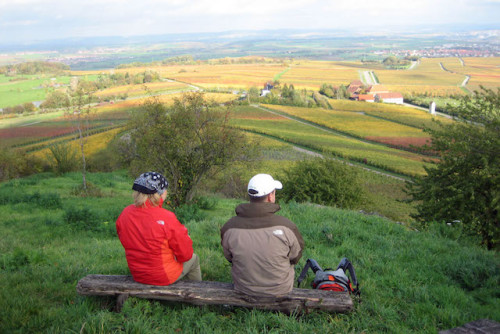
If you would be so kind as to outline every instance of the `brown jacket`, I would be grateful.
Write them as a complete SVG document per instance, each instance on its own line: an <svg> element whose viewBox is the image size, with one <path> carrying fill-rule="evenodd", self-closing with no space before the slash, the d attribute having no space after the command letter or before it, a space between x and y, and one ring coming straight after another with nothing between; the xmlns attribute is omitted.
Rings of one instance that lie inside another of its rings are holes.
<svg viewBox="0 0 500 334"><path fill-rule="evenodd" d="M294 281L294 266L301 258L304 245L303 239L295 224L286 218L274 214L281 209L279 205L272 203L246 203L238 206L235 211L237 215L229 220L221 229L221 242L226 259L232 263L232 276L235 290L248 294L257 295L267 295L278 296L286 294L292 290Z"/></svg>

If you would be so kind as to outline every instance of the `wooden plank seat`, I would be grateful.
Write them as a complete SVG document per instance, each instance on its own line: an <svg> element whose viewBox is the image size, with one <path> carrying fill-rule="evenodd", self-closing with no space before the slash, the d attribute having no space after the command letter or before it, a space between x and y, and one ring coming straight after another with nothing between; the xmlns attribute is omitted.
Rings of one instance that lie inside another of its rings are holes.
<svg viewBox="0 0 500 334"><path fill-rule="evenodd" d="M161 286L147 285L135 282L131 276L117 275L88 275L78 282L76 289L79 295L117 296L117 310L119 311L124 302L129 296L148 299L154 299L181 302L197 305L222 305L280 311L289 314L293 312L309 312L313 310L321 310L327 312L347 312L352 310L353 304L351 296L347 293L295 288L287 295L280 297L266 297L246 295L235 291L232 283L208 281L179 281L168 286Z"/></svg>

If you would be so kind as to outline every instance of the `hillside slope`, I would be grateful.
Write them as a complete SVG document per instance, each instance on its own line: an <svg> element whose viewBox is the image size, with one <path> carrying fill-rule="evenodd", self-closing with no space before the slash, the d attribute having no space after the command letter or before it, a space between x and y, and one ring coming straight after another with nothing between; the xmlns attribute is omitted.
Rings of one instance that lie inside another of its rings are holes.
<svg viewBox="0 0 500 334"><path fill-rule="evenodd" d="M75 286L78 280L88 274L128 274L124 252L114 231L114 221L124 206L131 202L130 179L124 172L88 174L89 181L101 188L104 196L99 198L82 198L71 195L72 189L79 184L81 176L77 173L56 177L51 174L41 174L0 184L0 286L0 332L153 332L199 332L210 333L273 332L288 333L321 332L412 332L432 333L483 318L500 321L500 260L497 254L472 246L457 230L447 226L435 227L428 231L414 231L380 217L363 215L353 211L295 203L283 204L280 213L296 222L307 244L304 255L296 269L298 273L308 257L314 258L324 267L335 267L342 257L348 257L355 266L362 288L362 303L356 303L355 312L343 315L317 313L295 316L252 310L217 307L199 307L134 299L128 299L121 314L113 313L114 299L82 297L76 295ZM219 229L232 214L239 200L213 198L217 203L214 209L201 211L201 220L183 220L194 242L195 251L199 254L204 280L231 281L230 266L221 253ZM313 278L309 273L308 282Z"/></svg>

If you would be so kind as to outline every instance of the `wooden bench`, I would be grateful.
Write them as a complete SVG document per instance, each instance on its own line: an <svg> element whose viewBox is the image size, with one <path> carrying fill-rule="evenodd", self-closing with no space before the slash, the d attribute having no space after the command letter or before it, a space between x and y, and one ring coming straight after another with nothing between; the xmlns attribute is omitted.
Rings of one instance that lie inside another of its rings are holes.
<svg viewBox="0 0 500 334"><path fill-rule="evenodd" d="M131 276L115 275L88 275L78 282L76 289L79 295L117 296L117 310L119 311L125 300L130 296L149 299L154 299L189 303L196 305L222 305L280 311L289 314L293 312L309 312L313 310L321 310L327 312L347 312L352 310L353 302L348 293L315 290L294 288L292 292L282 297L268 297L252 296L236 292L233 288L233 284L220 282L206 281L180 281L168 286L161 286L147 285L135 282Z"/></svg>

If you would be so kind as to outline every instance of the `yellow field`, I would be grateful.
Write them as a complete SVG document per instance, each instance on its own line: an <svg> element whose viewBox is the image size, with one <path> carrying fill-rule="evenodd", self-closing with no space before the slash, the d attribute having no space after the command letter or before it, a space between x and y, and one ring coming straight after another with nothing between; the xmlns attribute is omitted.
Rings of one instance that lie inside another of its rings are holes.
<svg viewBox="0 0 500 334"><path fill-rule="evenodd" d="M375 70L381 84L388 85L392 84L395 85L459 85L463 79L464 76L447 72L441 68L439 64L442 60L441 58L422 58L418 64L412 70L391 70L387 69L381 70Z"/></svg>
<svg viewBox="0 0 500 334"><path fill-rule="evenodd" d="M165 69L160 72L163 77L171 78L182 82L186 82L206 88L221 87L247 88L253 86L262 88L267 81L272 81L275 76L285 70L285 66L277 64L232 64L230 65L203 65L181 66L171 66Z"/></svg>
<svg viewBox="0 0 500 334"><path fill-rule="evenodd" d="M302 61L299 63L295 63L290 66L289 70L282 74L279 80L282 84L293 84L295 88L303 88L313 90L318 90L322 84L326 83L335 86L346 85L355 80L359 80L359 73L357 68L340 65L339 62L317 61Z"/></svg>
<svg viewBox="0 0 500 334"><path fill-rule="evenodd" d="M122 128L115 129L104 132L94 135L87 137L84 144L84 151L87 156L89 156L105 148L117 134L123 130ZM40 158L45 159L50 153L49 147L44 149L31 153L33 155ZM71 147L79 152L80 148L78 139L70 140ZM59 140L54 140L55 143Z"/></svg>
<svg viewBox="0 0 500 334"><path fill-rule="evenodd" d="M417 138L427 137L429 136L420 129L368 116L362 112L343 111L333 110L328 110L320 108L306 108L276 105L262 105L269 109L276 110L294 116L347 133L360 137L371 137L376 136L381 137L386 136L390 137Z"/></svg>
<svg viewBox="0 0 500 334"><path fill-rule="evenodd" d="M330 99L329 102L332 107L336 110L345 111L353 111L362 112L371 115L380 117L404 124L420 128L427 127L435 127L433 120L436 117L423 110L406 106L380 103L370 103L347 100L338 100ZM452 123L453 121L447 118L441 117L437 117L442 123Z"/></svg>
<svg viewBox="0 0 500 334"><path fill-rule="evenodd" d="M151 97L140 97L142 98L131 99L101 106L96 107L96 111L99 113L121 110L138 108L143 105L146 100ZM208 99L218 103L224 103L232 101L238 98L239 96L234 94L220 93L204 93L204 96ZM177 94L160 95L155 97L162 103L167 104L173 104L175 98L181 97L182 93L175 93Z"/></svg>
<svg viewBox="0 0 500 334"><path fill-rule="evenodd" d="M214 65L203 63L188 65L149 66L99 71L72 71L72 75L93 75L103 73L128 73L132 75L143 72L148 70L158 72L162 78L167 78L209 89L222 88L247 89L252 86L262 88L265 83L276 78L283 84L293 84L295 88L301 89L318 90L323 83L338 86L342 84L346 85L360 78L360 71L373 70L382 84L392 91L396 91L408 95L424 95L435 96L462 95L466 93L460 87L467 75L472 76L466 87L472 90L476 89L481 85L491 88L500 87L500 58L463 58L464 64L456 57L446 58L422 58L417 66L410 70L393 70L383 69L375 64L365 64L354 61L312 61L306 60L294 61L289 64L271 64L267 63L247 64L220 64ZM125 86L120 88L116 87L100 94L124 93L129 88ZM440 62L448 71L441 69ZM169 89L168 85L163 89ZM154 83L160 85L163 83Z"/></svg>
<svg viewBox="0 0 500 334"><path fill-rule="evenodd" d="M442 62L443 66L447 69L463 76L462 82L466 75L470 76L470 79L466 86L470 90L478 90L480 85L482 85L488 88L493 88L500 87L500 57L494 57L485 58L475 57L467 57L462 59L461 62L459 58L454 57L450 58L435 58L436 61Z"/></svg>
<svg viewBox="0 0 500 334"><path fill-rule="evenodd" d="M465 95L465 92L458 86L451 86L429 85L390 85L383 84L387 89L392 92L399 92L406 96L413 96L422 95L436 97L446 97L452 95L456 96Z"/></svg>
<svg viewBox="0 0 500 334"><path fill-rule="evenodd" d="M118 86L105 89L93 94L98 97L103 97L107 96L127 94L129 96L147 95L149 92L154 93L176 90L188 89L190 87L185 84L176 82L152 82L152 83L129 85Z"/></svg>

